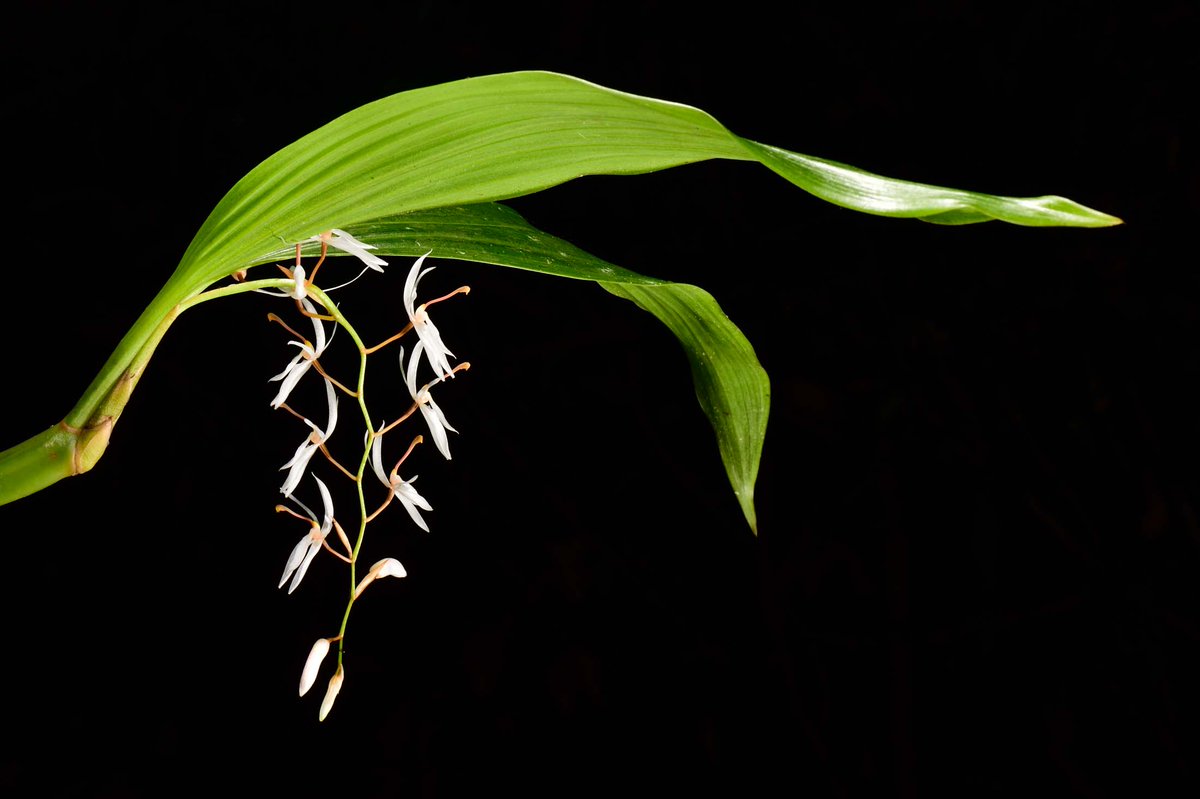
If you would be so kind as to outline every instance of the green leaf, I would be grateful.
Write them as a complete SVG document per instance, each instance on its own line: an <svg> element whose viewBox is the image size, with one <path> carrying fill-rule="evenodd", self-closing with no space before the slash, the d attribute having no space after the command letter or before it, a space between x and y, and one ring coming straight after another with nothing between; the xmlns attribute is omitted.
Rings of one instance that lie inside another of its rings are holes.
<svg viewBox="0 0 1200 799"><path fill-rule="evenodd" d="M198 231L168 282L134 324L63 422L63 429L93 436L99 443L89 448L88 464L103 453L101 430L109 430L120 414L132 383L181 305L213 283L241 269L274 259L277 252L331 228L343 228L364 236L366 223L400 214L472 205L529 194L584 175L644 173L713 158L759 162L817 197L866 213L923 219L944 224L960 224L996 219L1024 225L1106 226L1121 221L1060 197L1015 198L962 191L892 179L738 137L704 112L688 106L627 94L553 72L520 72L467 79L401 93L352 110L266 159L229 190ZM724 335L700 296L671 288L634 290L621 283L625 295L708 347L721 347ZM698 384L698 392L710 413L720 413L724 395ZM7 463L24 464L29 451L16 447L0 453L0 477ZM22 482L23 491L50 484L59 472L54 464L45 467L45 477ZM707 332L687 321L687 312L706 320ZM508 265L538 268L529 260ZM695 369L700 351L690 351Z"/></svg>
<svg viewBox="0 0 1200 799"><path fill-rule="evenodd" d="M826 201L855 210L884 216L918 218L937 224L959 225L994 220L1029 226L1107 227L1122 223L1120 219L1094 210L1066 198L1053 195L1025 198L999 196L965 191L888 178L836 162L796 153L742 139L743 143L763 164L792 182Z"/></svg>
<svg viewBox="0 0 1200 799"><path fill-rule="evenodd" d="M660 284L665 282L614 265L588 253L563 240L536 229L510 207L494 203L483 203L474 205L445 207L365 221L355 226L354 235L373 245L380 255L417 257L433 250L433 258L446 258L507 266L566 278L627 283ZM294 249L285 247L269 254L261 262L272 262L294 255ZM330 257L346 255L336 250L329 249ZM309 249L317 253L320 247L314 243Z"/></svg>
<svg viewBox="0 0 1200 799"><path fill-rule="evenodd" d="M715 432L721 458L746 520L757 533L754 493L769 409L769 381L749 342L709 294L696 286L653 280L609 263L533 227L512 209L492 203L416 212L363 223L354 231L385 255L416 256L432 251L434 258L466 260L519 268L562 277L597 281L607 291L629 300L656 316L677 336L691 365L696 395Z"/></svg>
<svg viewBox="0 0 1200 799"><path fill-rule="evenodd" d="M1112 225L1120 220L1058 197L1016 198L985 195L891 179L737 137L708 114L692 107L611 90L569 76L544 72L520 72L474 78L405 92L356 108L271 156L242 179L218 204L185 253L172 282L191 292L263 258L264 254L331 228L356 228L364 221L399 213L510 198L535 192L584 175L643 173L713 158L758 161L819 198L868 213L965 223L993 218L1022 224L1091 226Z"/></svg>
<svg viewBox="0 0 1200 799"><path fill-rule="evenodd" d="M691 366L696 395L715 432L728 477L750 528L757 534L754 494L769 410L770 388L767 375L760 365L751 345L738 328L726 317L713 297L698 287L686 284L641 285L630 283L603 283L604 289L630 300L660 319L681 340Z"/></svg>

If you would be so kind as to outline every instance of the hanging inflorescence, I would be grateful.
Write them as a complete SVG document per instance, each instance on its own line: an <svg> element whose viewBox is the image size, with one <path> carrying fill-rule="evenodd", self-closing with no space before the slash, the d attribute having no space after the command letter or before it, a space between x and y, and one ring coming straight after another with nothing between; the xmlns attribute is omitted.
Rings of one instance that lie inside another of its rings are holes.
<svg viewBox="0 0 1200 799"><path fill-rule="evenodd" d="M423 267L428 253L415 260L402 290L407 323L397 334L372 347L365 346L352 324L314 281L331 247L355 256L366 265L359 276L370 270L382 272L386 262L370 252L375 248L336 228L297 244L295 265L280 268L288 279L288 290L266 292L292 300L303 321L296 326L313 328L311 339L273 313L267 316L293 336L288 344L298 350L284 369L269 380L280 384L270 406L289 412L307 427L307 434L281 470L287 473L280 489L286 501L275 508L305 523L309 529L291 551L278 586L294 592L316 557L323 551L348 565L351 587L338 634L315 641L302 671L298 693L304 696L316 681L321 665L336 642L337 664L318 715L324 721L338 695L345 675L343 660L345 633L350 611L369 585L382 577L406 577L405 569L396 558L383 558L362 573L357 566L367 527L396 499L419 529L430 530L422 514L434 509L415 487L416 475L406 480L399 471L425 436L403 437L399 428L418 411L437 449L447 459L451 459L448 432L455 432L431 393L457 373L470 368L466 361L452 366L453 357L428 313L431 306L470 289L463 286L441 297L417 304L418 284L434 267ZM367 358L412 333L418 338L406 360L404 347L397 346L399 364L409 395L396 419L373 424L364 393ZM362 452L355 469L336 460L327 444L338 427L339 400L346 396L358 402L365 429ZM355 381L338 381L320 361L339 327L352 339L360 354L358 375ZM333 493L326 482L315 474L314 464L329 463L330 480L351 480L358 495L357 532L352 538L334 511ZM310 418L287 403L295 387L312 371L324 382L326 406L323 420ZM319 242L322 254L308 276L302 263L301 247L306 242ZM368 467L387 493L378 504L368 505L368 485L374 481L364 480ZM319 516L298 496L316 489L322 511ZM397 450L397 439L403 446L403 454L393 462ZM432 372L432 378L422 383L421 372Z"/></svg>

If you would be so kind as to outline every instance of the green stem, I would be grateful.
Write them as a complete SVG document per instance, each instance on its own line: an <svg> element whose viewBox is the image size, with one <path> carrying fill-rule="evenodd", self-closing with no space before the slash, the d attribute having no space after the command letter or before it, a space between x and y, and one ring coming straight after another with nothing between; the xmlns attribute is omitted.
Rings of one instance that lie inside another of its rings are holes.
<svg viewBox="0 0 1200 799"><path fill-rule="evenodd" d="M364 541L368 515L363 487L363 479L375 431L372 425L370 414L365 402L365 379L367 363L366 347L358 333L329 297L322 291L314 286L309 291L351 338L360 351L360 365L355 389L359 406L367 429L366 443L355 477L360 511L360 524L351 554L349 596L338 633L338 665L341 666L344 654L344 642L357 584L356 569L359 552Z"/></svg>
<svg viewBox="0 0 1200 799"><path fill-rule="evenodd" d="M159 293L126 334L74 407L61 422L22 443L0 452L0 505L33 494L64 478L84 473L94 467L105 451L112 430L162 338L182 311L207 300L262 288L288 289L293 282L280 278L236 284L179 299L176 291Z"/></svg>

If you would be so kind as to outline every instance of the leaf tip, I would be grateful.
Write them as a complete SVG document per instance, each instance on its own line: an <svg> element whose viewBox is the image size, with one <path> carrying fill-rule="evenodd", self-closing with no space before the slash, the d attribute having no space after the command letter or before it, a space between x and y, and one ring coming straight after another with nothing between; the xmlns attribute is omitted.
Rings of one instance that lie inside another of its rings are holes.
<svg viewBox="0 0 1200 799"><path fill-rule="evenodd" d="M738 500L747 523L753 535L757 538L758 534L757 517L753 497L752 489L748 492L737 492Z"/></svg>

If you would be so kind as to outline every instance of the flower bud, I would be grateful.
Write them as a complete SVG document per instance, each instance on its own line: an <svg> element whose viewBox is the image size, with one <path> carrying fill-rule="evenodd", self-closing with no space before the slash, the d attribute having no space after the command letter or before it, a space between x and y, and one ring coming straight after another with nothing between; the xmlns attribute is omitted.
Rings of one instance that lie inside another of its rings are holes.
<svg viewBox="0 0 1200 799"><path fill-rule="evenodd" d="M302 671L299 687L299 695L304 696L310 689L314 683L321 664L328 653L330 646L330 640L322 637L314 643Z"/></svg>
<svg viewBox="0 0 1200 799"><path fill-rule="evenodd" d="M322 703L319 713L319 721L324 721L332 707L335 700L340 690L344 677L344 672L343 667L339 664L338 668L334 675L329 682L326 694Z"/></svg>
<svg viewBox="0 0 1200 799"><path fill-rule="evenodd" d="M355 589L354 600L358 599L368 585L378 578L385 577L394 577L401 578L406 577L406 571L400 562L393 558L386 558L374 564Z"/></svg>

